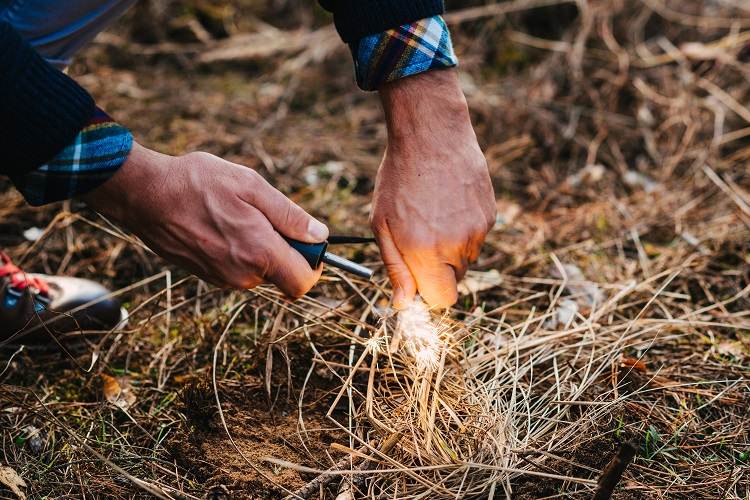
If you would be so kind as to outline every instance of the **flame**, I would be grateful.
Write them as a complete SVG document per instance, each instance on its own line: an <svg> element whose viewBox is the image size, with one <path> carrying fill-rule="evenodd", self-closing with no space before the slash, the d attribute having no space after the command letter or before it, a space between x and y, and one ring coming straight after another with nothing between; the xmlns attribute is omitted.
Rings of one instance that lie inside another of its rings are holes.
<svg viewBox="0 0 750 500"><path fill-rule="evenodd" d="M369 337L365 343L365 349L372 354L382 351L383 342L383 338L373 337Z"/></svg>
<svg viewBox="0 0 750 500"><path fill-rule="evenodd" d="M414 356L417 367L420 371L435 370L439 362L440 340L437 327L432 322L427 306L417 297L412 304L398 312L398 328L402 339L408 351Z"/></svg>

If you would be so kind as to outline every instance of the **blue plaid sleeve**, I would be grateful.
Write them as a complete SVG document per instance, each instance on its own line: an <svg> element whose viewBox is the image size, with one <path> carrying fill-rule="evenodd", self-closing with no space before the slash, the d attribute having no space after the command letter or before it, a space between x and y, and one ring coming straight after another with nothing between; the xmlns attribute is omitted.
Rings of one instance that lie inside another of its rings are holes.
<svg viewBox="0 0 750 500"><path fill-rule="evenodd" d="M115 122L103 111L98 108L89 123L80 131L71 144L58 153L51 161L24 175L12 179L29 204L36 206L67 199L84 194L102 184L112 176L127 159L133 142L132 134L125 128Z"/></svg>
<svg viewBox="0 0 750 500"><path fill-rule="evenodd" d="M405 77L425 72L433 69L455 67L458 62L453 50L449 30L441 16L434 16L363 38L350 45L355 64L357 83L364 90L377 90L382 84Z"/></svg>

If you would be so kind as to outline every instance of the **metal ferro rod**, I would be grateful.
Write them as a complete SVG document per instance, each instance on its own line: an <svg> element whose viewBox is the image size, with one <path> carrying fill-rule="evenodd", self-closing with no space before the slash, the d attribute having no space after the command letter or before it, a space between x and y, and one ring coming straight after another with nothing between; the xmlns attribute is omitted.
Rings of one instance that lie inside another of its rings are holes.
<svg viewBox="0 0 750 500"><path fill-rule="evenodd" d="M326 251L322 258L322 261L328 264L369 280L374 273L374 271L366 267L339 256Z"/></svg>

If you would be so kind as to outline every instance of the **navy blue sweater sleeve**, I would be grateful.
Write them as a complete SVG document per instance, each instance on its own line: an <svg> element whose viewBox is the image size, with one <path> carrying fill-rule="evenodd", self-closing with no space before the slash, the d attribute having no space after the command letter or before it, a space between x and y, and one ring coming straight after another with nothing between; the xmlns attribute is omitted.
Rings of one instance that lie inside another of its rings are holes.
<svg viewBox="0 0 750 500"><path fill-rule="evenodd" d="M398 27L398 26L434 16L443 14L444 10L443 0L319 0L322 7L333 13L336 27L344 42L349 43L355 42L363 37Z"/></svg>
<svg viewBox="0 0 750 500"><path fill-rule="evenodd" d="M0 175L19 176L31 171L48 161L71 142L94 114L95 106L93 98L73 80L47 63L20 35L9 23L0 21L0 149L3 153L0 163Z"/></svg>

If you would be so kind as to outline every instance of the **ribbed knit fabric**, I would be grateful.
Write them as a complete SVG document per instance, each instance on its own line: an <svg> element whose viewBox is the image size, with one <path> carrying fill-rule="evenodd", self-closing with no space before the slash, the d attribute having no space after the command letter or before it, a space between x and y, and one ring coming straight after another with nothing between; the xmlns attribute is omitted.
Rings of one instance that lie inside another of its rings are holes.
<svg viewBox="0 0 750 500"><path fill-rule="evenodd" d="M81 129L88 123L95 110L94 99L73 80L48 64L7 22L0 22L0 150L4 154L0 160L0 175L18 176L31 171L50 160L73 140Z"/></svg>
<svg viewBox="0 0 750 500"><path fill-rule="evenodd" d="M361 38L381 32L422 19L444 14L444 0L319 0L321 6L334 14L334 19L336 27L344 42L351 43Z"/></svg>

